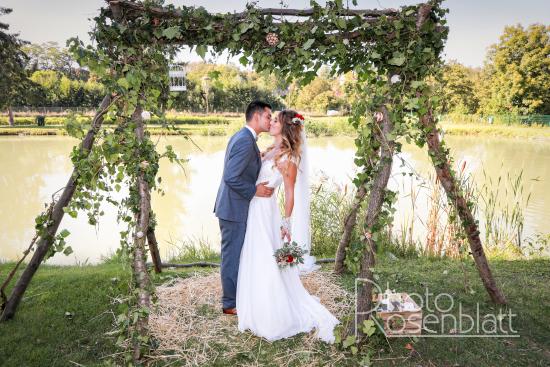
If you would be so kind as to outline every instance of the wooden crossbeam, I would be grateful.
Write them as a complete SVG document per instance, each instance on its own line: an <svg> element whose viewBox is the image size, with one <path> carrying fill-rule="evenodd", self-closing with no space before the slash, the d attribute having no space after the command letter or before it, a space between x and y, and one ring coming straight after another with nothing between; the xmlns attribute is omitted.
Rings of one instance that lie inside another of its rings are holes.
<svg viewBox="0 0 550 367"><path fill-rule="evenodd" d="M121 14L120 9L133 10L139 12L147 12L161 18L176 18L182 16L183 13L178 9L172 9L157 7L153 7L147 8L143 5L125 0L106 0L113 11L114 18ZM360 16L373 18L384 16L396 16L401 11L391 8L387 9L342 9L338 14L341 16ZM311 8L307 9L262 8L256 10L263 15L277 15L284 16L307 17L311 16L315 14L315 9ZM244 18L249 14L246 12L238 13L227 13L227 15L231 15L238 19Z"/></svg>

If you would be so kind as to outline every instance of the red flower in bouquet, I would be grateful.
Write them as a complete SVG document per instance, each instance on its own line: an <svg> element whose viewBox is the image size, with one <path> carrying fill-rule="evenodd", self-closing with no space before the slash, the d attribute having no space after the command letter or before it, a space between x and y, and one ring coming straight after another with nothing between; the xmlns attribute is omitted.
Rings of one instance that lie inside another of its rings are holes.
<svg viewBox="0 0 550 367"><path fill-rule="evenodd" d="M304 262L303 256L306 252L303 248L293 241L293 243L285 242L282 247L276 250L274 254L277 264L281 269L288 267L292 267L298 264L303 264Z"/></svg>

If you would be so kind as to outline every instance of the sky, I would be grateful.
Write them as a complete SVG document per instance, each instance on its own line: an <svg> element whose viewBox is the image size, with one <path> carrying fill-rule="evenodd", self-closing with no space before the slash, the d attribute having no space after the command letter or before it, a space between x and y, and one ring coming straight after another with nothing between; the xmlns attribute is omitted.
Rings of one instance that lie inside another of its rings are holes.
<svg viewBox="0 0 550 367"><path fill-rule="evenodd" d="M527 25L535 23L550 24L550 0L448 0L443 3L450 11L447 18L450 30L444 57L448 60L455 60L468 66L477 67L482 66L488 46L497 42L505 26L518 24ZM21 38L34 43L53 41L63 46L68 38L77 36L83 40L90 41L87 33L91 28L93 23L90 19L96 15L99 8L106 5L104 0L0 0L0 6L14 9L13 13L2 17L2 22L10 24L10 32L20 32ZM165 0L175 5L202 6L211 12L225 12L242 11L246 4L246 0ZM393 8L422 1L386 0L358 0L358 8ZM309 0L285 0L290 8L309 8ZM280 7L280 0L258 0L258 7ZM200 61L200 57L194 53L184 52L179 57L184 61ZM226 56L212 60L219 63L227 62ZM317 1L324 4L322 0Z"/></svg>

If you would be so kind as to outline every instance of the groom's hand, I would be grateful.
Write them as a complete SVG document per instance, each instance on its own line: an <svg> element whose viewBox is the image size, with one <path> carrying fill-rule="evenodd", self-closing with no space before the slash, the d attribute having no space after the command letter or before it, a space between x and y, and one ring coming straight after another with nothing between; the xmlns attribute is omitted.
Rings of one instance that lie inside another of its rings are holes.
<svg viewBox="0 0 550 367"><path fill-rule="evenodd" d="M269 182L267 180L266 182L262 182L256 186L256 193L255 195L259 197L271 197L273 193L274 189L270 187L268 187L265 185Z"/></svg>

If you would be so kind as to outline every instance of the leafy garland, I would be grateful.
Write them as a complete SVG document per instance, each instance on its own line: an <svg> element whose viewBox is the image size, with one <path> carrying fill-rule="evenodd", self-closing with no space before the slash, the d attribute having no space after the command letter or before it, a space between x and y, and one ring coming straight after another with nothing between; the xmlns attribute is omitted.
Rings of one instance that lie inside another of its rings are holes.
<svg viewBox="0 0 550 367"><path fill-rule="evenodd" d="M391 140L397 153L401 148L400 137L423 147L428 131L418 121L439 102L435 97L428 98L430 90L427 78L436 73L441 62L440 57L447 34L441 0L434 0L422 5L404 7L391 15L364 17L360 15L341 16L346 11L341 0L328 1L325 8L311 0L313 13L306 21L291 22L281 17L265 15L252 4L241 14L212 15L203 8L163 6L163 0L146 0L127 7L116 5L101 10L91 35L96 47L86 46L77 39L69 40L70 49L80 64L88 67L117 98L110 107L107 117L118 126L113 130L102 129L89 155L83 155L76 146L71 156L78 173L78 187L66 212L75 217L78 210L86 210L90 224L96 224L98 216L102 215L101 203L105 200L119 207L118 219L128 225L121 233L121 251L129 256L134 250L132 243L137 226L136 218L140 209L140 199L136 183L142 172L150 190L160 190L157 176L160 158L165 157L174 162L181 162L170 146L160 155L146 132L143 140L136 137L135 109L150 111L164 121L164 110L171 105L168 87L168 62L174 58L179 45L190 45L204 58L209 46L215 54L227 50L233 55L243 54L239 61L244 65L252 64L257 71L271 71L288 80L298 79L304 85L313 79L322 65L331 64L333 74L355 72L357 98L349 121L357 131L355 160L360 172L353 182L357 187L369 186L381 163L379 155L380 146ZM148 338L136 332L136 323L150 312L137 306L137 289L132 289L125 312L118 317L121 334L119 343L126 346L140 344L142 356L150 345ZM384 227L391 223L395 194L387 189L383 207L371 236L376 237ZM379 122L371 116L382 106L386 107L394 127L389 135L381 136ZM364 249L356 249L358 256L348 256L348 267L356 270ZM64 242L67 232L63 230L52 252L67 251ZM75 122L67 125L72 136L83 136L82 128ZM118 201L112 193L128 188L128 197ZM443 157L431 157L436 165L449 158L446 150ZM43 214L37 222L37 229L44 227L47 220ZM419 14L424 13L425 18L419 23ZM154 217L149 226L154 228ZM133 358L127 355L128 362Z"/></svg>

